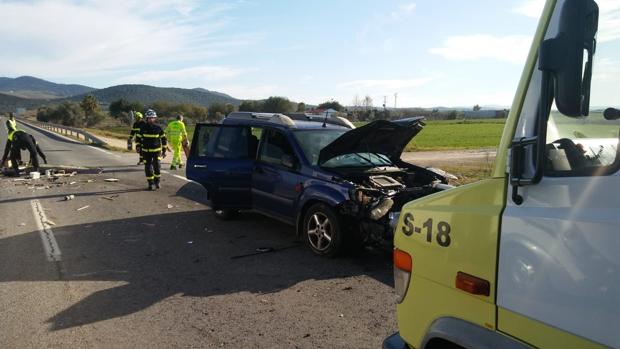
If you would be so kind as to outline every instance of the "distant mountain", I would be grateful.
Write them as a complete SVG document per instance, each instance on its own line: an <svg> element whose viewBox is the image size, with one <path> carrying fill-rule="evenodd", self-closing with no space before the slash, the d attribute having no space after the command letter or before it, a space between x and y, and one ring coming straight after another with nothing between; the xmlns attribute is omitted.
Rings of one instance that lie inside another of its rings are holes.
<svg viewBox="0 0 620 349"><path fill-rule="evenodd" d="M37 99L28 99L0 93L0 113L9 112L15 112L19 108L36 108L43 105L48 104L49 100Z"/></svg>
<svg viewBox="0 0 620 349"><path fill-rule="evenodd" d="M200 88L194 89L172 88L164 88L145 85L119 85L89 92L94 96L102 103L110 103L116 100L123 98L129 101L139 102L146 105L159 101L167 102L172 104L187 103L196 104L207 107L214 102L227 103L238 105L241 101L230 96L229 95ZM85 94L72 97L69 99L77 101L81 100Z"/></svg>
<svg viewBox="0 0 620 349"><path fill-rule="evenodd" d="M41 79L29 76L23 76L16 78L0 77L0 93L17 97L33 99L47 99L64 98L87 93L96 89L90 87L74 84L58 84Z"/></svg>

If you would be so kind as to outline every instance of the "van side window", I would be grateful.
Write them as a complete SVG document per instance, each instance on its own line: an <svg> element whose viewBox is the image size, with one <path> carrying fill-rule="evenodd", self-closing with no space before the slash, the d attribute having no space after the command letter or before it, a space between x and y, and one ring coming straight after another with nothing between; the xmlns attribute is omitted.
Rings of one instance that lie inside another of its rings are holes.
<svg viewBox="0 0 620 349"><path fill-rule="evenodd" d="M275 130L265 130L265 135L263 139L263 143L260 150L259 160L268 163L280 165L284 155L294 156L294 152L288 140L283 133Z"/></svg>
<svg viewBox="0 0 620 349"><path fill-rule="evenodd" d="M258 145L258 138L260 135L260 129L244 126L229 126L220 125L216 126L202 126L198 131L198 143L196 146L197 157L229 159L240 159L255 158Z"/></svg>

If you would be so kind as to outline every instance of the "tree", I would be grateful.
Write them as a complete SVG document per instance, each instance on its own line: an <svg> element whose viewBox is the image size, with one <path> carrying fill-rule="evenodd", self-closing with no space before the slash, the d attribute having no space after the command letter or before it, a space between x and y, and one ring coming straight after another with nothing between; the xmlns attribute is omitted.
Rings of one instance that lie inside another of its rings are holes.
<svg viewBox="0 0 620 349"><path fill-rule="evenodd" d="M208 119L213 120L215 121L220 120L230 113L234 111L235 107L231 104L225 104L217 102L210 104L208 111Z"/></svg>
<svg viewBox="0 0 620 349"><path fill-rule="evenodd" d="M82 99L80 105L86 115L88 115L93 114L99 111L99 104L97 99L93 95L89 94Z"/></svg>
<svg viewBox="0 0 620 349"><path fill-rule="evenodd" d="M368 95L366 95L363 100L362 103L362 107L363 105L364 109L368 111L368 110L372 109L373 105L373 102L372 98Z"/></svg>
<svg viewBox="0 0 620 349"><path fill-rule="evenodd" d="M242 102L239 106L238 110L240 111L253 112L261 112L263 108L262 102L258 101L248 100Z"/></svg>
<svg viewBox="0 0 620 349"><path fill-rule="evenodd" d="M325 102L318 105L318 108L321 109L333 109L340 112L344 110L345 109L339 102L334 100L330 100L330 101Z"/></svg>
<svg viewBox="0 0 620 349"><path fill-rule="evenodd" d="M306 107L305 103L301 102L300 101L297 105L297 110L295 111L300 112L305 112L306 108Z"/></svg>
<svg viewBox="0 0 620 349"><path fill-rule="evenodd" d="M473 111L477 111L481 110L481 107L477 104L473 106Z"/></svg>
<svg viewBox="0 0 620 349"><path fill-rule="evenodd" d="M288 99L284 97L273 96L265 100L263 106L263 111L270 113L283 113L292 112L294 109L293 103L291 103Z"/></svg>
<svg viewBox="0 0 620 349"><path fill-rule="evenodd" d="M111 102L109 108L110 115L116 118L122 117L131 111L144 111L144 106L139 102L130 102L122 97L121 99Z"/></svg>

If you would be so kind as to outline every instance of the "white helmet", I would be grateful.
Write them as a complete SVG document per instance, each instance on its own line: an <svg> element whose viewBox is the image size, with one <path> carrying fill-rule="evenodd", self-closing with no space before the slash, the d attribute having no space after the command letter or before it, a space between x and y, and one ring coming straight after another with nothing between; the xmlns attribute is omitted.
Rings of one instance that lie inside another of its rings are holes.
<svg viewBox="0 0 620 349"><path fill-rule="evenodd" d="M155 111L151 109L148 109L145 114L145 117L148 118L157 118L157 115Z"/></svg>

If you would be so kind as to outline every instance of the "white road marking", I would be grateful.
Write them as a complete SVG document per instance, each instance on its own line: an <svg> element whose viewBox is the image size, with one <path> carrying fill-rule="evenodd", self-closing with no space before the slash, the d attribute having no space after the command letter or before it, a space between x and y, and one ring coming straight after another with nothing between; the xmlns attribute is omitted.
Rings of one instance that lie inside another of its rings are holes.
<svg viewBox="0 0 620 349"><path fill-rule="evenodd" d="M178 175L174 174L173 177L186 181L190 182L194 182L193 181L188 179L185 177Z"/></svg>
<svg viewBox="0 0 620 349"><path fill-rule="evenodd" d="M103 149L93 146L88 146L91 148L101 152L105 153L109 155L113 155L112 153Z"/></svg>
<svg viewBox="0 0 620 349"><path fill-rule="evenodd" d="M61 252L54 236L53 232L43 209L39 201L35 199L36 200L31 200L31 204L35 218L35 222L39 231L43 246L46 256L47 260L51 262L56 262L61 261Z"/></svg>

